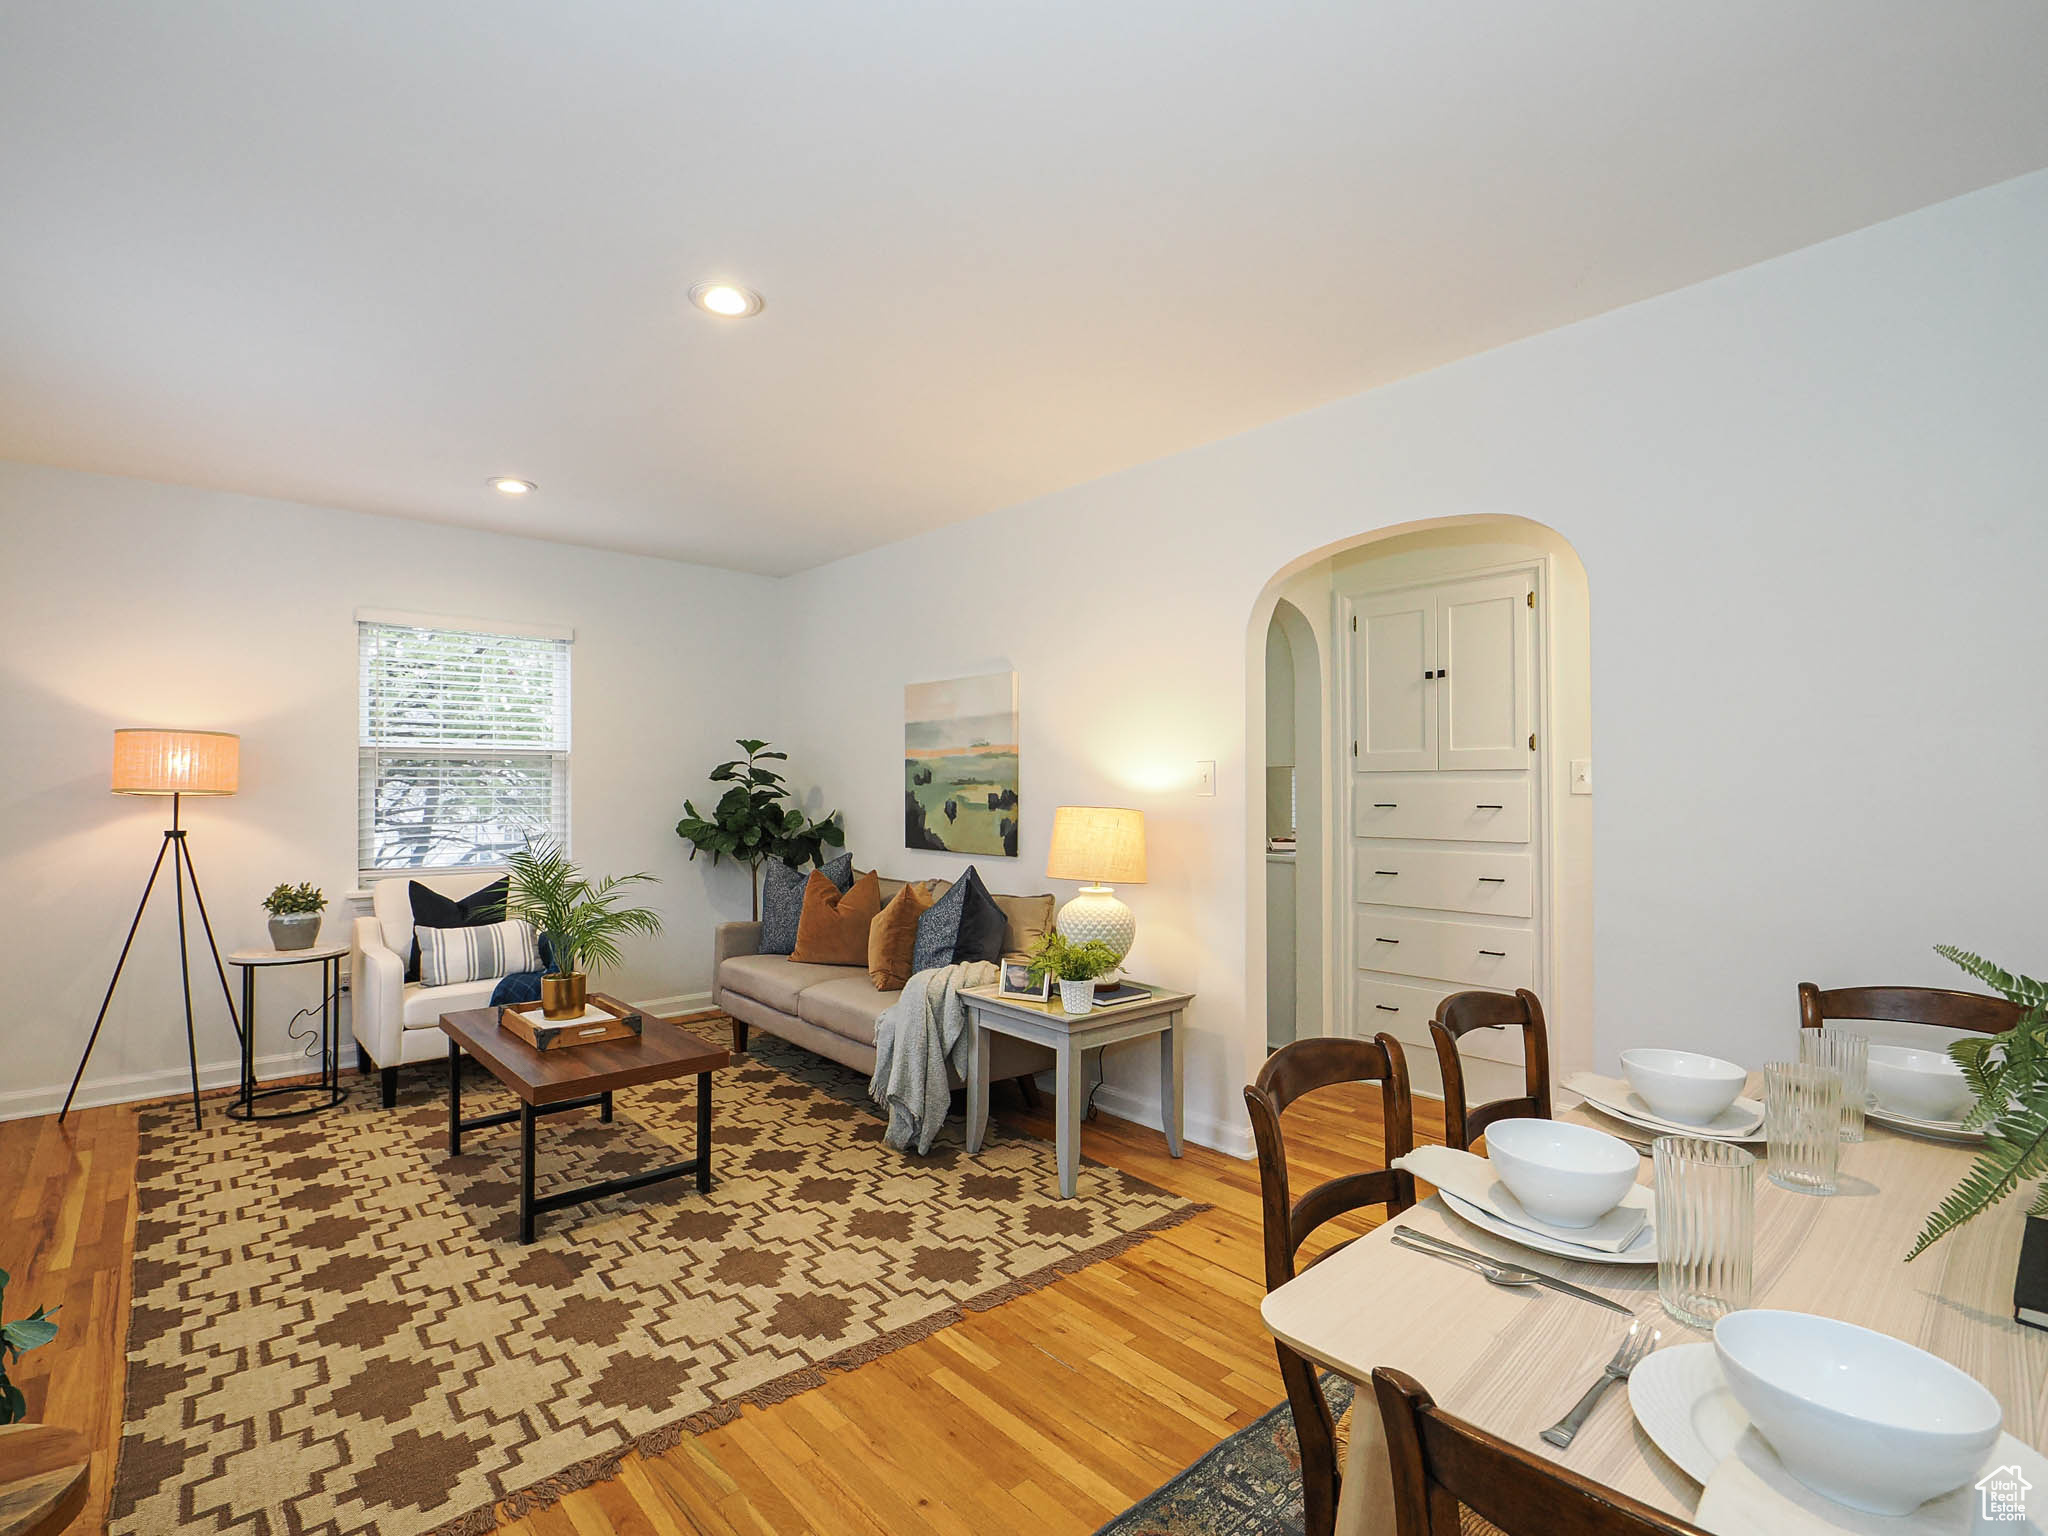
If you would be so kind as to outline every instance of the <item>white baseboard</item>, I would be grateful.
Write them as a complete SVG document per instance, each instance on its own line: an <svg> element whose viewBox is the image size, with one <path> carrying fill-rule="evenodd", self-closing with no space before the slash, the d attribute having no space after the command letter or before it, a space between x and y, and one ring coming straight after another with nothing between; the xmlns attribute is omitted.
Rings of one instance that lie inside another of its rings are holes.
<svg viewBox="0 0 2048 1536"><path fill-rule="evenodd" d="M190 1070L185 1065L152 1072L82 1081L72 1107L78 1109L190 1094ZM0 1094L0 1120L56 1114L62 1107L68 1084L58 1084ZM313 1074L318 1069L314 1060L296 1052L259 1057L254 1064L258 1081ZM200 1092L235 1086L241 1080L239 1059L199 1064ZM352 1040L341 1041L343 1072L353 1072Z"/></svg>
<svg viewBox="0 0 2048 1536"><path fill-rule="evenodd" d="M1185 1139L1235 1158L1249 1160L1255 1156L1255 1147L1249 1124L1225 1122L1204 1114L1183 1111L1183 1135ZM1096 1091L1094 1102L1097 1109L1154 1129L1163 1130L1157 1091L1133 1092L1105 1083ZM1050 1094L1049 1077L1047 1073L1040 1080Z"/></svg>
<svg viewBox="0 0 2048 1536"><path fill-rule="evenodd" d="M712 993L708 990L697 992L676 994L655 998L635 1000L633 1005L646 1011L667 1015L680 1014L705 1010L711 1007Z"/></svg>

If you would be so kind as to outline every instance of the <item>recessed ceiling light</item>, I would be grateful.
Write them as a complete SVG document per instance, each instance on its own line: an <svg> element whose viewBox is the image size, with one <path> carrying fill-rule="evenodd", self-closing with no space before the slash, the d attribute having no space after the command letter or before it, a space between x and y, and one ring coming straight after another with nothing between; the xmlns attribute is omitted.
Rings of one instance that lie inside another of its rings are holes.
<svg viewBox="0 0 2048 1536"><path fill-rule="evenodd" d="M748 288L726 283L698 284L690 290L691 301L705 311L721 318L747 318L759 313L765 305L761 295Z"/></svg>
<svg viewBox="0 0 2048 1536"><path fill-rule="evenodd" d="M513 477L493 477L486 483L501 494L509 496L523 496L534 492L537 488L533 482Z"/></svg>

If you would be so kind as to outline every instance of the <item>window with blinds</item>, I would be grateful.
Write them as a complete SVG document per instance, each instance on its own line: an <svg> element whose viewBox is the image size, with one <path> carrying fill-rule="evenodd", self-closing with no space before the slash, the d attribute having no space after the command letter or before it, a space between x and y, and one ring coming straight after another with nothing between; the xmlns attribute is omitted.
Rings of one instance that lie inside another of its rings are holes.
<svg viewBox="0 0 2048 1536"><path fill-rule="evenodd" d="M570 750L570 640L359 619L360 721L359 782L359 867L364 874L397 869L494 866L539 834L567 848Z"/></svg>

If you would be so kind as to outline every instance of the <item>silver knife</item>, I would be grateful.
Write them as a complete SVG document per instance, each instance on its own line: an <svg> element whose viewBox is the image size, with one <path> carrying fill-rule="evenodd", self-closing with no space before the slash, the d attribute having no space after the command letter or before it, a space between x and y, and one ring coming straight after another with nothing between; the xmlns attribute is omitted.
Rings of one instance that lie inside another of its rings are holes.
<svg viewBox="0 0 2048 1536"><path fill-rule="evenodd" d="M1532 1283L1597 1304L1631 1317L1635 1315L1632 1309L1595 1292L1522 1264L1458 1246L1409 1227L1395 1228L1396 1235L1413 1242L1418 1242L1468 1261L1475 1261L1500 1269L1516 1271L1529 1277Z"/></svg>

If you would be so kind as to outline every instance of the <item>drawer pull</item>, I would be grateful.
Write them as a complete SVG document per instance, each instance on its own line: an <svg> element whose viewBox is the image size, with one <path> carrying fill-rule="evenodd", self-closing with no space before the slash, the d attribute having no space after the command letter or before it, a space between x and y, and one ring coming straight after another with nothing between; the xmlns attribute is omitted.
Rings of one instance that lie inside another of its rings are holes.
<svg viewBox="0 0 2048 1536"><path fill-rule="evenodd" d="M1480 804L1475 806L1475 810L1490 811L1499 811L1505 808L1500 804Z"/></svg>
<svg viewBox="0 0 2048 1536"><path fill-rule="evenodd" d="M1395 945L1399 944L1400 940L1394 938L1380 937L1376 937L1375 942L1382 944Z"/></svg>
<svg viewBox="0 0 2048 1536"><path fill-rule="evenodd" d="M1375 1008L1381 1011L1396 1012L1400 1011L1398 1007L1381 1003L1376 1003Z"/></svg>
<svg viewBox="0 0 2048 1536"><path fill-rule="evenodd" d="M1507 952L1487 949L1481 949L1479 952L1481 955L1500 958L1505 956Z"/></svg>
<svg viewBox="0 0 2048 1536"><path fill-rule="evenodd" d="M1397 808L1397 803L1375 803L1373 808L1378 809L1390 809Z"/></svg>
<svg viewBox="0 0 2048 1536"><path fill-rule="evenodd" d="M1506 883L1506 877L1479 877L1480 883Z"/></svg>
<svg viewBox="0 0 2048 1536"><path fill-rule="evenodd" d="M1398 877L1399 871L1376 870L1374 875L1384 877Z"/></svg>

